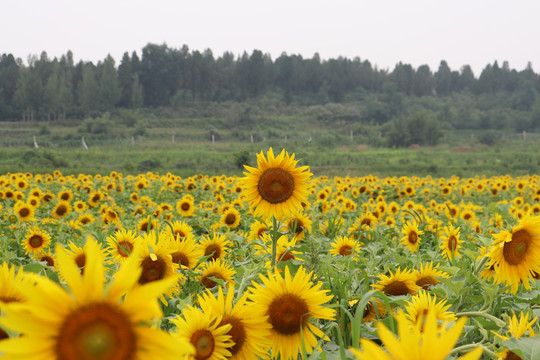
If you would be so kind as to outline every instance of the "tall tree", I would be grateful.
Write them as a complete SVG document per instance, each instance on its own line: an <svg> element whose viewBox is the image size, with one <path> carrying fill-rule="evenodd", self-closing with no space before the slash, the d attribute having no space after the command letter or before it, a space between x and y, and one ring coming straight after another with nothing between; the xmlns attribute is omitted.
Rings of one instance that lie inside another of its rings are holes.
<svg viewBox="0 0 540 360"><path fill-rule="evenodd" d="M113 109L121 98L121 91L118 84L118 75L115 68L115 63L113 58L109 55L108 55L103 64L102 72L99 84L100 90L100 108L103 110L109 111Z"/></svg>
<svg viewBox="0 0 540 360"><path fill-rule="evenodd" d="M79 86L79 100L81 108L85 114L89 114L99 109L100 99L100 89L97 81L95 75L95 66L91 63L87 63L83 65L82 74L82 78L81 82Z"/></svg>

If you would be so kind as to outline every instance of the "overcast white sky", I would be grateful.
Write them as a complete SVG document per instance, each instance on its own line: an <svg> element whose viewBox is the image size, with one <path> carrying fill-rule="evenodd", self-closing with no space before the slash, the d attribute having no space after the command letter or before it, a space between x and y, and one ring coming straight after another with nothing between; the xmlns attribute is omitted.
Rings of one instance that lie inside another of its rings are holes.
<svg viewBox="0 0 540 360"><path fill-rule="evenodd" d="M75 59L96 62L111 54L119 63L124 52L140 51L148 43L166 44L170 47L178 48L185 44L192 50L212 49L215 58L230 50L237 55L258 49L275 59L283 52L311 58L317 51L324 60L341 56L349 58L359 57L381 68L392 69L397 62L409 63L415 67L426 63L435 72L441 60L446 60L452 70L458 70L462 65L470 64L477 76L488 63L508 61L511 67L521 71L530 60L536 73L540 72L540 0L387 0L354 1L336 0L192 0L188 1L158 0L23 0L11 1L3 0L0 9L0 53L10 53L25 60L29 54L39 54L45 50L50 57L59 57L70 49L74 54Z"/></svg>

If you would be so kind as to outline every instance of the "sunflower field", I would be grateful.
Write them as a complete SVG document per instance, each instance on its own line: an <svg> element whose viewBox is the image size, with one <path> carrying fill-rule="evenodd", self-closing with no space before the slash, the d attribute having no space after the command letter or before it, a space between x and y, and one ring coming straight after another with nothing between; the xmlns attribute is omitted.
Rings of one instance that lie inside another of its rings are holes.
<svg viewBox="0 0 540 360"><path fill-rule="evenodd" d="M244 176L195 176L184 178L168 173L85 175L10 173L0 176L0 358L21 360L226 359L509 359L540 360L540 322L540 180L540 176L477 176L472 178L392 177L314 177L307 166L285 151L276 154L270 149L257 155L257 167L246 166Z"/></svg>

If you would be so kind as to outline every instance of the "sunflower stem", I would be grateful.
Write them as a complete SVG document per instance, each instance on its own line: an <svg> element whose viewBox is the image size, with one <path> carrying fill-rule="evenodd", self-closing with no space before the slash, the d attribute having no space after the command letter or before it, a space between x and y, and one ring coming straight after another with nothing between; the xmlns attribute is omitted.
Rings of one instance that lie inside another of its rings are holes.
<svg viewBox="0 0 540 360"><path fill-rule="evenodd" d="M463 352L476 349L478 347L482 347L482 349L484 353L488 353L492 356L496 356L496 354L492 351L485 347L480 344L467 344L455 348L450 351L449 355L453 355L457 353Z"/></svg>
<svg viewBox="0 0 540 360"><path fill-rule="evenodd" d="M483 317L490 320L494 322L497 326L502 327L506 326L506 323L502 320L487 313L478 311L473 311L471 312L464 312L456 313L457 318L458 317L465 316L469 317L472 316L476 316Z"/></svg>
<svg viewBox="0 0 540 360"><path fill-rule="evenodd" d="M272 236L272 249L271 262L271 266L272 270L274 270L276 263L277 243L279 237L277 234L279 230L278 227L277 221L274 215L273 217L272 215L273 231L271 232Z"/></svg>

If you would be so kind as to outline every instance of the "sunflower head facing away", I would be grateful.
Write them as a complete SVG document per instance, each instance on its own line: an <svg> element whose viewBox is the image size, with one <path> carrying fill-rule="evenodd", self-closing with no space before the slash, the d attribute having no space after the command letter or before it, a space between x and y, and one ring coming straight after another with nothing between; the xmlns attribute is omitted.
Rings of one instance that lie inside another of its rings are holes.
<svg viewBox="0 0 540 360"><path fill-rule="evenodd" d="M246 169L243 186L245 199L249 202L250 206L256 216L261 216L264 218L269 218L273 216L278 220L293 213L297 210L303 209L302 203L308 203L307 198L309 193L307 183L311 176L308 166L296 167L298 161L294 159L295 155L290 155L284 150L276 157L273 152L272 148L269 148L266 159L262 151L257 156L257 168L244 165Z"/></svg>

